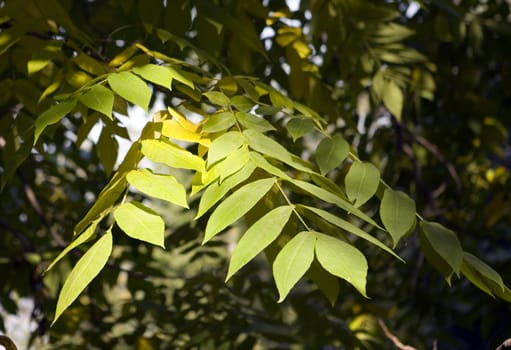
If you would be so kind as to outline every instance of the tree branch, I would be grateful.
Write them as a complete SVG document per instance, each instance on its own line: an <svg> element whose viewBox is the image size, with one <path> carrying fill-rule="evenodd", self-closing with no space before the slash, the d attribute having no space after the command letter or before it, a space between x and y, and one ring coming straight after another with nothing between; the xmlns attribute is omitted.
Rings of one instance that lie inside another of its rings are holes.
<svg viewBox="0 0 511 350"><path fill-rule="evenodd" d="M379 324L383 331L386 337L392 341L395 346L399 349L404 350L417 350L416 348L408 345L404 345L395 335L391 333L385 324L382 319L378 319Z"/></svg>

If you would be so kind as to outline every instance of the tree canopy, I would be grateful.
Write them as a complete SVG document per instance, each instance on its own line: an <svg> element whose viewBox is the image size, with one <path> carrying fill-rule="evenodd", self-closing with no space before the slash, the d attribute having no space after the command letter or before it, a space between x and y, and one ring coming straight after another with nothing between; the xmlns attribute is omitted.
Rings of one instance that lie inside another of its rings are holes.
<svg viewBox="0 0 511 350"><path fill-rule="evenodd" d="M2 309L16 314L21 296L33 300L31 341L40 348L237 349L374 349L400 347L401 342L421 348L468 349L494 348L511 335L509 271L511 261L509 128L511 116L511 10L508 1L444 0L404 1L340 0L223 0L135 0L116 1L21 0L0 2L0 197Z"/></svg>

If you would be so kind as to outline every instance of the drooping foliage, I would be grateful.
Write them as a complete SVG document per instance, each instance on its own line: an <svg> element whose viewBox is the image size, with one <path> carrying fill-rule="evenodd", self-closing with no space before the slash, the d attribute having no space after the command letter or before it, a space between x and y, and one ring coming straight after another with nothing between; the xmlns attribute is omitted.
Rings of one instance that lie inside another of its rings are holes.
<svg viewBox="0 0 511 350"><path fill-rule="evenodd" d="M490 296L511 302L511 292L495 269L485 262L490 240L467 234L483 228L510 236L503 226L510 206L500 189L509 187L503 148L507 120L499 118L510 102L504 91L493 98L494 84L504 84L509 67L500 49L492 48L494 36L508 35L507 9L497 2L479 8L450 6L448 2L416 3L326 0L301 2L294 13L284 1L27 1L2 1L1 63L2 85L2 191L18 202L0 222L10 236L11 254L5 259L5 270L17 263L31 266L30 286L13 288L21 295L34 295L38 285L41 300L56 300L52 340L54 346L84 343L99 347L136 343L140 349L170 347L247 347L306 343L309 347L333 346L351 348L376 348L386 341L376 323L377 318L400 320L410 318L410 327L435 313L416 300L406 300L409 293L442 300L441 291L464 289L467 281ZM431 345L434 337L447 343L450 335L424 325L416 339L404 331L406 339ZM479 60L484 43L494 56L479 67L472 64L471 55ZM126 127L136 110L150 117L130 130ZM26 200L37 218L20 215L21 201ZM469 103L489 105L461 119ZM65 335L79 328L85 340L68 340ZM443 49L461 52L448 63ZM421 271L424 259L438 274ZM439 276L453 288L438 290ZM454 203L461 201L474 206L466 212ZM27 237L24 226L41 227ZM456 332L457 321L444 321ZM416 285L435 285L428 291ZM448 85L459 83L455 94ZM462 74L459 81L447 77ZM477 243L487 242L483 251Z"/></svg>

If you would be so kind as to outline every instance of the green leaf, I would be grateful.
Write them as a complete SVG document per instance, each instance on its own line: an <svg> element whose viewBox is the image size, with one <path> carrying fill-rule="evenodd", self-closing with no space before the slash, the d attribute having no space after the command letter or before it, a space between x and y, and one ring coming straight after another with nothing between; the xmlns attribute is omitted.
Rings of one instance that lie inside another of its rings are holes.
<svg viewBox="0 0 511 350"><path fill-rule="evenodd" d="M252 114L244 112L236 112L235 114L236 118L241 125L247 129L251 129L256 130L260 132L265 132L269 131L276 130L267 120L262 117L258 117Z"/></svg>
<svg viewBox="0 0 511 350"><path fill-rule="evenodd" d="M401 120L401 115L403 107L404 102L404 98L403 93L401 89L393 80L390 80L385 83L385 87L383 89L383 102L391 114L395 116L397 120Z"/></svg>
<svg viewBox="0 0 511 350"><path fill-rule="evenodd" d="M216 113L208 116L202 128L202 132L213 133L223 131L228 129L234 125L235 121L234 114L231 112L222 112Z"/></svg>
<svg viewBox="0 0 511 350"><path fill-rule="evenodd" d="M96 150L100 161L108 177L111 175L115 165L117 159L118 149L118 143L111 132L106 129L108 128L103 128L103 130L96 146Z"/></svg>
<svg viewBox="0 0 511 350"><path fill-rule="evenodd" d="M86 93L82 95L79 99L83 104L89 108L99 112L112 119L112 111L114 103L114 95L112 91L105 87L101 85L93 85Z"/></svg>
<svg viewBox="0 0 511 350"><path fill-rule="evenodd" d="M446 228L442 224L427 221L423 221L419 223L421 229L419 234L420 240L425 256L429 263L439 270L447 279L448 283L450 283L450 275L453 272L459 275L463 261L463 250L459 241L456 235L453 231ZM445 264L447 264L448 269L446 269Z"/></svg>
<svg viewBox="0 0 511 350"><path fill-rule="evenodd" d="M133 72L139 75L146 80L161 86L170 90L172 89L171 85L173 78L172 70L168 67L154 64L148 64L143 66L133 68Z"/></svg>
<svg viewBox="0 0 511 350"><path fill-rule="evenodd" d="M65 249L61 251L58 255L50 264L45 270L44 273L48 272L50 270L65 256L72 250L82 244L86 242L91 238L92 238L94 234L99 221L93 221L87 229L73 240Z"/></svg>
<svg viewBox="0 0 511 350"><path fill-rule="evenodd" d="M239 171L231 176L221 183L217 182L213 183L207 187L202 196L199 206L197 214L195 218L196 219L200 218L203 215L214 205L227 194L227 192L247 179L248 179L255 169L254 163L249 162Z"/></svg>
<svg viewBox="0 0 511 350"><path fill-rule="evenodd" d="M376 227L380 228L380 226L371 218L366 214L355 207L349 202L335 194L328 191L322 188L304 181L292 179L290 182L294 185L309 193L318 198L328 203L331 203L336 205L340 208L352 214Z"/></svg>
<svg viewBox="0 0 511 350"><path fill-rule="evenodd" d="M208 168L216 162L224 158L229 154L240 148L243 144L245 140L243 136L240 132L232 131L224 134L217 138L212 142L208 151Z"/></svg>
<svg viewBox="0 0 511 350"><path fill-rule="evenodd" d="M127 175L127 181L138 190L152 197L162 199L188 209L185 187L177 181L173 176L169 175L155 174L146 168L142 170L132 170Z"/></svg>
<svg viewBox="0 0 511 350"><path fill-rule="evenodd" d="M475 285L489 295L494 296L494 292L497 294L505 292L505 286L501 277L494 269L473 255L465 252L463 254L463 262L461 268L461 272Z"/></svg>
<svg viewBox="0 0 511 350"><path fill-rule="evenodd" d="M331 138L325 138L321 141L316 149L315 156L322 175L326 174L333 169L337 167L345 160L349 153L349 145L343 137L339 135L336 135Z"/></svg>
<svg viewBox="0 0 511 350"><path fill-rule="evenodd" d="M202 94L207 97L210 102L219 106L225 107L231 104L231 99L224 94L224 93L217 91L209 91Z"/></svg>
<svg viewBox="0 0 511 350"><path fill-rule="evenodd" d="M237 95L232 98L232 104L238 111L243 112L248 112L253 108L254 104L254 102L248 98L244 96L240 95Z"/></svg>
<svg viewBox="0 0 511 350"><path fill-rule="evenodd" d="M354 162L351 166L345 178L345 185L348 198L354 203L355 207L359 207L372 197L376 193L380 179L380 172L373 164L365 162Z"/></svg>
<svg viewBox="0 0 511 350"><path fill-rule="evenodd" d="M284 246L275 259L273 266L273 274L276 285L279 292L279 302L283 301L293 287L298 281L308 270L314 258L314 249L316 238L315 233L304 231L299 233L294 237Z"/></svg>
<svg viewBox="0 0 511 350"><path fill-rule="evenodd" d="M381 201L380 212L380 216L383 224L391 236L393 241L393 246L395 248L401 238L409 233L415 227L416 219L416 211L415 202L404 193L390 189L386 189Z"/></svg>
<svg viewBox="0 0 511 350"><path fill-rule="evenodd" d="M269 174L276 176L280 178L288 181L292 181L292 178L290 177L283 171L277 167L273 165L262 155L256 152L250 152L250 157L251 159L258 168L260 168L265 171Z"/></svg>
<svg viewBox="0 0 511 350"><path fill-rule="evenodd" d="M141 142L142 146L142 154L154 162L165 164L170 167L196 170L200 172L205 172L205 166L203 159L176 145L160 140L149 139L151 140L144 140Z"/></svg>
<svg viewBox="0 0 511 350"><path fill-rule="evenodd" d="M239 241L232 254L227 274L226 281L230 279L235 273L251 260L277 238L288 221L293 211L293 206L280 206L270 211L254 223L243 235Z"/></svg>
<svg viewBox="0 0 511 350"><path fill-rule="evenodd" d="M218 163L217 170L219 174L221 183L223 181L234 173L235 173L240 169L245 166L250 159L250 153L247 147L245 146L231 153L222 161Z"/></svg>
<svg viewBox="0 0 511 350"><path fill-rule="evenodd" d="M149 104L151 99L151 91L145 82L137 76L132 73L127 71L122 71L124 72L110 74L107 79L108 82L113 91L123 98L130 102L143 108L148 113Z"/></svg>
<svg viewBox="0 0 511 350"><path fill-rule="evenodd" d="M134 201L120 205L114 212L114 217L117 224L127 235L133 238L159 246L164 248L164 239L165 227L163 219L151 209L135 201Z"/></svg>
<svg viewBox="0 0 511 350"><path fill-rule="evenodd" d="M337 277L329 273L321 266L317 260L314 260L309 269L306 275L309 278L314 282L329 301L332 306L334 306L340 291L339 282Z"/></svg>
<svg viewBox="0 0 511 350"><path fill-rule="evenodd" d="M317 238L315 248L316 257L323 268L330 273L345 280L354 286L363 296L367 297L366 290L366 281L368 266L365 256L357 249L353 246L343 241L321 233L316 233Z"/></svg>
<svg viewBox="0 0 511 350"><path fill-rule="evenodd" d="M364 231L357 226L327 211L321 209L308 206L300 206L319 216L328 222L336 226L373 244L377 246L398 259L403 262L405 261L399 257L394 251L377 239L368 233Z"/></svg>
<svg viewBox="0 0 511 350"><path fill-rule="evenodd" d="M310 132L314 129L314 122L309 118L293 118L286 124L286 128L293 139L295 141Z"/></svg>
<svg viewBox="0 0 511 350"><path fill-rule="evenodd" d="M112 250L112 235L111 231L107 231L107 233L100 238L79 260L66 279L59 295L56 308L55 317L52 323L53 325L60 316L74 301L85 288L98 274L106 264Z"/></svg>
<svg viewBox="0 0 511 350"><path fill-rule="evenodd" d="M44 112L36 119L35 123L34 144L36 144L39 137L45 128L50 125L57 123L75 107L77 101L73 100L71 101L63 102L53 106Z"/></svg>
<svg viewBox="0 0 511 350"><path fill-rule="evenodd" d="M276 180L275 178L267 178L248 183L236 191L230 196L225 199L215 210L211 215L207 223L205 231L204 244L225 228L236 221L249 211L270 189L275 184Z"/></svg>

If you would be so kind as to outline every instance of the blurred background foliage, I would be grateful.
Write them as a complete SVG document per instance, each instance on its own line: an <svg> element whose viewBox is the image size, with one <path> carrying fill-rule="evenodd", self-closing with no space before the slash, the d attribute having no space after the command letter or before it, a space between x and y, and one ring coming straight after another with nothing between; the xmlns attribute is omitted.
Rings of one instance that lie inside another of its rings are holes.
<svg viewBox="0 0 511 350"><path fill-rule="evenodd" d="M511 311L508 303L493 299L463 280L454 279L450 287L424 262L415 232L397 251L407 262L406 266L368 246L364 247L370 268L368 288L372 299L364 299L343 284L341 297L334 307L304 280L281 305L276 303L277 295L266 261L260 258L242 270L228 284L224 283L229 254L238 234L236 227L201 248L202 224L192 221L194 214L160 202L146 203L167 216L166 251L119 236L106 269L53 327L49 327L59 288L81 252L64 259L51 274L40 274L72 237L72 230L103 187L131 135L141 128L142 121L132 116L138 112L118 101L115 110L131 117L123 124L95 115L87 116L99 120L84 124L76 118L65 118L61 126L50 128L54 136L32 149L33 120L52 103L54 95L71 92L110 68L106 63L136 42L219 76L248 74L278 88L327 117L330 133L343 133L361 158L376 163L388 184L412 194L424 219L440 221L458 233L464 246L500 271L508 284L511 269L510 184L511 151L508 134L511 118L511 3L503 0L434 0L412 1L332 0L287 1L281 0L124 0L26 0L0 2L0 150L1 158L0 245L1 307L0 330L8 332L7 315L17 313L21 297L33 301L29 336L35 349L173 349L377 349L393 347L377 322L380 318L402 342L421 348L462 349L492 349L511 335ZM289 149L308 158L317 140L307 138L294 144L280 127L274 134ZM154 87L153 104L175 105L180 93L187 99L186 88L169 97ZM94 142L110 145L112 153L96 152ZM339 169L330 176L335 181L343 176L347 169ZM133 59L143 62L148 57L139 54ZM229 79L224 80L224 90L229 91Z"/></svg>

